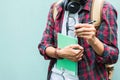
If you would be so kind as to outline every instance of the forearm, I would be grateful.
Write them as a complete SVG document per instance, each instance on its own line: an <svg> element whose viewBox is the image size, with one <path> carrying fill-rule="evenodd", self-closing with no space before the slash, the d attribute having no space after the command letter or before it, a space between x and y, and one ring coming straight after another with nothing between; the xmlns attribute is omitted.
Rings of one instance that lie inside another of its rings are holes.
<svg viewBox="0 0 120 80"><path fill-rule="evenodd" d="M92 47L96 53L97 55L102 56L104 51L104 46L102 42L96 37L90 41L88 41L89 43Z"/></svg>
<svg viewBox="0 0 120 80"><path fill-rule="evenodd" d="M45 51L46 51L46 53L49 57L56 58L55 54L54 56L55 50L55 48L51 46L49 47L47 47Z"/></svg>
<svg viewBox="0 0 120 80"><path fill-rule="evenodd" d="M58 54L59 51L60 50L51 46L50 46L48 47L47 47L45 51L46 51L46 55L53 58L59 59L60 58Z"/></svg>
<svg viewBox="0 0 120 80"><path fill-rule="evenodd" d="M116 47L106 44L102 42L97 38L96 38L92 41L94 42L89 42L89 43L92 47L97 55L96 56L96 60L101 63L110 64L116 63L118 59L118 55L119 51L117 45Z"/></svg>

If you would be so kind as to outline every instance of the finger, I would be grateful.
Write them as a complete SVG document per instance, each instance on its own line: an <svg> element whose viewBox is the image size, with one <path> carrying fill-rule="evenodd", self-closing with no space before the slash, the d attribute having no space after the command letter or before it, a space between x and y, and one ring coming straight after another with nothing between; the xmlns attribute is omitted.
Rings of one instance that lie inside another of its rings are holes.
<svg viewBox="0 0 120 80"><path fill-rule="evenodd" d="M88 36L92 36L93 34L93 36L97 34L94 32L83 32L81 33L76 33L77 36L85 36L83 35Z"/></svg>
<svg viewBox="0 0 120 80"><path fill-rule="evenodd" d="M79 60L77 59L72 57L68 59L72 61L74 62L77 62Z"/></svg>
<svg viewBox="0 0 120 80"><path fill-rule="evenodd" d="M78 62L78 61L82 60L82 57L79 57L73 60L76 62Z"/></svg>
<svg viewBox="0 0 120 80"><path fill-rule="evenodd" d="M83 48L83 47L77 44L73 44L75 45L71 45L71 49L72 48L76 50L78 49L82 50Z"/></svg>
<svg viewBox="0 0 120 80"><path fill-rule="evenodd" d="M84 50L84 49L80 51L79 54L83 54Z"/></svg>
<svg viewBox="0 0 120 80"><path fill-rule="evenodd" d="M81 54L78 58L77 57L78 61L82 60L83 56L83 54Z"/></svg>
<svg viewBox="0 0 120 80"><path fill-rule="evenodd" d="M83 54L84 50L79 50L78 54L77 52L75 56L79 56L79 55Z"/></svg>
<svg viewBox="0 0 120 80"><path fill-rule="evenodd" d="M94 36L92 35L78 35L78 37L85 38L83 39L89 40L94 38Z"/></svg>
<svg viewBox="0 0 120 80"><path fill-rule="evenodd" d="M82 60L81 56L78 60L78 61Z"/></svg>
<svg viewBox="0 0 120 80"><path fill-rule="evenodd" d="M78 59L82 57L83 55L84 54L80 54L76 56L76 59Z"/></svg>
<svg viewBox="0 0 120 80"><path fill-rule="evenodd" d="M80 24L77 24L74 26L75 28L76 29L84 27L94 27L94 25L93 24L83 23L84 24L78 23Z"/></svg>
<svg viewBox="0 0 120 80"><path fill-rule="evenodd" d="M75 26L75 30L81 28L82 28L82 24L78 23L80 24L75 24L74 28Z"/></svg>
<svg viewBox="0 0 120 80"><path fill-rule="evenodd" d="M78 49L74 49L74 53L76 53L75 56L78 55L79 55L79 53L83 50Z"/></svg>
<svg viewBox="0 0 120 80"><path fill-rule="evenodd" d="M83 27L85 28L80 28L75 30L75 33L79 33L86 32L96 32L96 29L94 28L87 28Z"/></svg>
<svg viewBox="0 0 120 80"><path fill-rule="evenodd" d="M74 57L78 60L80 60L81 57L82 59L83 54L83 50L80 51L82 52L80 52Z"/></svg>
<svg viewBox="0 0 120 80"><path fill-rule="evenodd" d="M83 56L83 54L81 54L75 57L76 62L77 61L78 61L82 60Z"/></svg>

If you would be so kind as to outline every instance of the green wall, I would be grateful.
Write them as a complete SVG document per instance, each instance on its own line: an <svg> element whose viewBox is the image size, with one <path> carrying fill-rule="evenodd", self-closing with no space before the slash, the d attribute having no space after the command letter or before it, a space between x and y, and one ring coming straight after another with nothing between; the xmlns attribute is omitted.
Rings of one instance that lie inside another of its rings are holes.
<svg viewBox="0 0 120 80"><path fill-rule="evenodd" d="M44 29L46 24L47 14L49 10L49 7L53 1L53 0L44 1L40 0L0 0L0 80L46 80L47 70L48 62L50 61L45 61L41 55L39 55L39 51L38 51L37 47L42 35ZM119 69L120 62L120 60L115 66L115 71L114 75L113 80L119 80L120 78L119 73L120 67ZM115 5L120 13L119 7L120 8L118 0L114 1L110 0L108 1L114 2ZM120 21L120 19L117 20Z"/></svg>
<svg viewBox="0 0 120 80"><path fill-rule="evenodd" d="M43 30L46 24L46 19L49 7L52 2L52 0L45 1L37 0L0 0L0 80L46 80L46 74L47 69L48 61L44 61L43 57L39 54L37 47L39 42L40 41Z"/></svg>
<svg viewBox="0 0 120 80"><path fill-rule="evenodd" d="M106 0L108 1L112 4L113 4L116 9L117 9L118 13L118 41L119 51L120 49L120 5L119 0ZM120 56L118 61L115 65L115 72L114 70L113 80L120 80L120 74L119 76L120 72Z"/></svg>

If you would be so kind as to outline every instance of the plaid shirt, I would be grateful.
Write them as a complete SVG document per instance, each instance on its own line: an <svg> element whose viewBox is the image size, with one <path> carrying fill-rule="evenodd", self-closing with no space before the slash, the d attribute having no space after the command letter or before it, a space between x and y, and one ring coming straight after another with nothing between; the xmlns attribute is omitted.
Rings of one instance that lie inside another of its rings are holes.
<svg viewBox="0 0 120 80"><path fill-rule="evenodd" d="M84 47L84 51L85 59L84 58L80 61L78 63L78 72L79 80L108 80L108 74L106 70L105 64L112 64L117 62L118 58L119 50L118 51L117 36L117 13L113 6L107 2L105 2L102 11L102 19L100 27L98 28L96 36L97 36L102 43L103 41L104 47L104 51L102 56L98 56L93 49L86 41L86 40L78 38L78 44L79 44ZM63 8L59 4L57 7L58 13L56 17L56 20L54 21L52 12L53 10L53 4L50 9L48 16L48 19L45 31L44 31L42 39L38 47L38 48L40 52L44 57L45 59L50 60L49 71L49 73L52 67L56 61L56 59L51 57L47 56L45 51L46 47L50 46L57 47L57 33L61 33L63 20L64 14ZM88 0L88 1L79 13L79 23L86 23L90 21L90 15L92 0Z"/></svg>

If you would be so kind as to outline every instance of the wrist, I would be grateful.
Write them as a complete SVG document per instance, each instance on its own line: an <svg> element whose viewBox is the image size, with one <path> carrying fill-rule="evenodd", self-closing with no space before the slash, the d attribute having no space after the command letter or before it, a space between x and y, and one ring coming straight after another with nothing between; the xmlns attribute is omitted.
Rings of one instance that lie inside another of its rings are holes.
<svg viewBox="0 0 120 80"><path fill-rule="evenodd" d="M63 59L59 56L59 52L60 48L56 48L54 53L56 58L59 59Z"/></svg>
<svg viewBox="0 0 120 80"><path fill-rule="evenodd" d="M97 55L102 56L104 51L104 46L102 42L96 37L94 37L94 39L90 41L87 42L92 46L92 47L95 51Z"/></svg>
<svg viewBox="0 0 120 80"><path fill-rule="evenodd" d="M97 38L95 37L89 40L88 41L89 44L91 45L95 45L97 40Z"/></svg>

